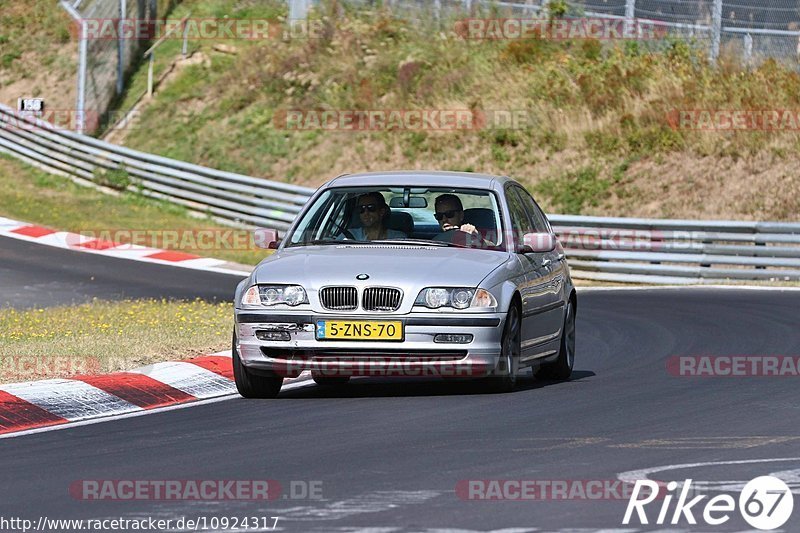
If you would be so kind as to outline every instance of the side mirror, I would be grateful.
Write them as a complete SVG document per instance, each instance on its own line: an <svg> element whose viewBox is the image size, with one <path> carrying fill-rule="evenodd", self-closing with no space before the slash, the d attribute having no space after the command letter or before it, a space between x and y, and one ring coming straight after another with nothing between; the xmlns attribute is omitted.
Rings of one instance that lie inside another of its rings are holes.
<svg viewBox="0 0 800 533"><path fill-rule="evenodd" d="M556 240L555 235L548 233L528 233L523 236L523 244L521 248L527 251L523 251L520 253L544 253L552 251L556 248Z"/></svg>
<svg viewBox="0 0 800 533"><path fill-rule="evenodd" d="M277 249L280 242L278 235L278 231L274 229L259 228L254 231L254 242L257 247L267 249Z"/></svg>

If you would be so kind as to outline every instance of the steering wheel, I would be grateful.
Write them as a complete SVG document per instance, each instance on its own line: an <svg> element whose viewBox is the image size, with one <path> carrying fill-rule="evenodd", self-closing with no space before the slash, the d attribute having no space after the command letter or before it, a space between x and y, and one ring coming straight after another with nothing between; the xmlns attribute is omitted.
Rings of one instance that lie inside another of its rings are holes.
<svg viewBox="0 0 800 533"><path fill-rule="evenodd" d="M356 240L352 233L347 229L345 229L341 232L347 239L352 240Z"/></svg>
<svg viewBox="0 0 800 533"><path fill-rule="evenodd" d="M485 246L485 241L480 233L474 234L467 233L460 230L460 226L454 226L447 229L440 233L441 237L436 240L447 242L470 248L479 248Z"/></svg>

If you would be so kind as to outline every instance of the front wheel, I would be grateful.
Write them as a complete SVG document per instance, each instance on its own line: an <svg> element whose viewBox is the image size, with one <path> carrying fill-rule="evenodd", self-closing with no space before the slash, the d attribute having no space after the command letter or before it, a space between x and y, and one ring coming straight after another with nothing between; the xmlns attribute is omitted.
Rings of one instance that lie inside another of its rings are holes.
<svg viewBox="0 0 800 533"><path fill-rule="evenodd" d="M237 349L236 342L235 331L232 343L233 370L235 383L238 393L245 398L276 398L283 384L283 378L279 376L262 376L254 374L248 370L242 363Z"/></svg>
<svg viewBox="0 0 800 533"><path fill-rule="evenodd" d="M512 392L516 386L521 348L521 328L520 313L518 307L512 304L508 313L501 343L501 353L499 362L493 374L488 378L490 391L499 393Z"/></svg>
<svg viewBox="0 0 800 533"><path fill-rule="evenodd" d="M558 357L554 362L544 364L536 371L535 376L538 378L564 381L570 378L574 366L575 354L575 349L576 329L574 308L571 300L567 306Z"/></svg>

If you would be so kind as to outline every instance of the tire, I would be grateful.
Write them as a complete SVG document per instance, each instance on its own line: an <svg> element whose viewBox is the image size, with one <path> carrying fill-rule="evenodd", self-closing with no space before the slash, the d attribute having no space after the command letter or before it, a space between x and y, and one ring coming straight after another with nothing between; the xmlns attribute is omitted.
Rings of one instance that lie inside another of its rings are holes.
<svg viewBox="0 0 800 533"><path fill-rule="evenodd" d="M279 376L263 376L254 374L248 370L242 363L236 345L235 331L232 343L232 351L234 379L237 390L242 397L247 398L276 398L282 387L283 378Z"/></svg>
<svg viewBox="0 0 800 533"><path fill-rule="evenodd" d="M312 374L312 378L318 385L323 386L339 386L347 384L350 380L350 376L320 376Z"/></svg>
<svg viewBox="0 0 800 533"><path fill-rule="evenodd" d="M493 375L488 378L489 392L502 393L512 392L516 388L521 348L521 324L519 308L513 303L508 313L501 342L501 355Z"/></svg>
<svg viewBox="0 0 800 533"><path fill-rule="evenodd" d="M568 303L564 321L564 326L561 338L559 354L555 362L543 364L535 373L536 378L564 381L569 379L572 373L574 367L575 353L575 332L576 332L574 308L571 301Z"/></svg>

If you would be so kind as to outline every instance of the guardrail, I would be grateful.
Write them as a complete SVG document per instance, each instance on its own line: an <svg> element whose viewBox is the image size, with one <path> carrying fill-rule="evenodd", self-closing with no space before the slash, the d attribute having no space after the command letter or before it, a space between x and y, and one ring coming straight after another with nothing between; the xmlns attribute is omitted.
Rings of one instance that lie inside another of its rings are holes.
<svg viewBox="0 0 800 533"><path fill-rule="evenodd" d="M313 189L222 171L138 151L109 143L65 129L60 129L45 121L30 117L23 117L7 106L0 105L0 150L48 171L96 183L107 171L125 171L133 183L127 189L172 202L217 218L253 226L268 226L277 229L286 229L312 193Z"/></svg>
<svg viewBox="0 0 800 533"><path fill-rule="evenodd" d="M800 223L671 220L552 215L550 219L566 251L574 278L608 281L671 284L704 283L732 280L800 281ZM126 148L55 127L42 120L20 116L10 108L0 105L0 150L52 173L64 175L78 181L97 183L105 172L124 170L133 182L126 189L172 202L234 224L286 229L312 193L313 189L213 169Z"/></svg>
<svg viewBox="0 0 800 533"><path fill-rule="evenodd" d="M670 284L707 283L735 280L758 281L800 281L800 223L678 220L552 215L550 219L567 253L574 277L593 280Z"/></svg>

